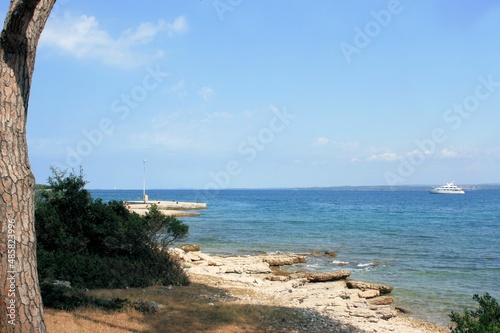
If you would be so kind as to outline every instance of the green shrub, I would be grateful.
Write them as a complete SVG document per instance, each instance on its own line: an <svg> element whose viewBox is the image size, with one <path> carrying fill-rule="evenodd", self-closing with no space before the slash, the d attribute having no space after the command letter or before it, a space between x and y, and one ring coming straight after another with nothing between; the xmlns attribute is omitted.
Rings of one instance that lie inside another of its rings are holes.
<svg viewBox="0 0 500 333"><path fill-rule="evenodd" d="M149 232L148 232L150 243L162 247L166 247L185 236L188 231L188 226L179 221L178 219L173 216L166 216L153 204L147 213L145 214L144 219L148 226Z"/></svg>
<svg viewBox="0 0 500 333"><path fill-rule="evenodd" d="M478 308L474 310L465 309L463 315L453 312L449 315L451 320L454 324L454 327L451 327L451 333L500 333L500 307L495 298L491 297L487 292L484 296L473 295L473 299L479 303Z"/></svg>
<svg viewBox="0 0 500 333"><path fill-rule="evenodd" d="M73 171L70 175L53 168L53 176L48 179L50 190L40 190L37 195L35 214L37 241L38 272L41 280L55 279L69 281L75 288L109 288L142 287L154 285L187 285L189 281L178 262L171 258L164 247L187 234L189 228L174 217L167 217L154 207L144 218L129 211L120 200L105 203L100 199L93 199L84 187L86 183L83 178L82 171L77 176Z"/></svg>

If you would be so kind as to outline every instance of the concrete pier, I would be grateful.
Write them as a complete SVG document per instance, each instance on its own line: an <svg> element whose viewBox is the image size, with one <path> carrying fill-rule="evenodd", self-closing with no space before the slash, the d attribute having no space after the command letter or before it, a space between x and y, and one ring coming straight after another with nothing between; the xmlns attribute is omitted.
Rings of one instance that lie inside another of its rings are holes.
<svg viewBox="0 0 500 333"><path fill-rule="evenodd" d="M149 209L152 205L156 205L159 210L166 215L170 215L178 217L187 216L199 216L199 213L191 212L191 210L201 210L206 209L207 206L206 203L173 201L150 200L145 201L126 201L125 204L130 211L135 212L140 215L144 215Z"/></svg>

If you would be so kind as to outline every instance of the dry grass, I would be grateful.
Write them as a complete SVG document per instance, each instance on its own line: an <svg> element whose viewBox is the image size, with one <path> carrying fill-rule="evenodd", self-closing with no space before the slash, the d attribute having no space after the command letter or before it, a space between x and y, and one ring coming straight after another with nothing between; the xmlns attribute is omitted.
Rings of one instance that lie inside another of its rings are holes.
<svg viewBox="0 0 500 333"><path fill-rule="evenodd" d="M55 333L69 333L73 332L77 333L114 333L137 332L148 332L147 326L143 315L130 311L119 313L113 313L91 309L85 309L69 312L50 309L45 310L48 332Z"/></svg>
<svg viewBox="0 0 500 333"><path fill-rule="evenodd" d="M141 332L158 333L162 332L183 333L203 332L214 333L231 333L294 332L321 332L307 326L311 323L309 318L299 310L277 306L246 304L237 301L225 290L212 287L199 283L194 283L184 287L154 287L142 289L114 290L102 290L92 291L92 295L107 298L126 298L132 301L143 300L153 301L162 305L160 311L155 314L140 314L132 310L128 310L120 312L109 312L93 309L82 309L70 312L51 310L46 310L46 319L49 332L55 333L82 332L104 332L108 333Z"/></svg>

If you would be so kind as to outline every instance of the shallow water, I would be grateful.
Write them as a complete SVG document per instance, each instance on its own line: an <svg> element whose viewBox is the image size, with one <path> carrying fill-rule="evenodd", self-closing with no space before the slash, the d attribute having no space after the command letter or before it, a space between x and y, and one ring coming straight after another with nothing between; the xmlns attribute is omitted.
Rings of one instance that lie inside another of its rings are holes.
<svg viewBox="0 0 500 333"><path fill-rule="evenodd" d="M453 310L461 312L464 306L473 305L472 295L488 293L500 300L500 190L478 190L468 192L464 195L431 195L424 191L361 191L321 190L232 190L210 191L180 190L149 190L148 194L150 199L206 202L209 209L200 211L201 216L181 219L190 226L189 236L183 242L200 244L205 253L248 254L266 252L285 252L306 253L332 251L338 253L336 258L321 256L309 257L306 269L321 271L351 269L351 278L393 285L396 305L414 311L414 316L447 327L448 315ZM105 199L132 200L142 198L141 190L93 190L91 195Z"/></svg>

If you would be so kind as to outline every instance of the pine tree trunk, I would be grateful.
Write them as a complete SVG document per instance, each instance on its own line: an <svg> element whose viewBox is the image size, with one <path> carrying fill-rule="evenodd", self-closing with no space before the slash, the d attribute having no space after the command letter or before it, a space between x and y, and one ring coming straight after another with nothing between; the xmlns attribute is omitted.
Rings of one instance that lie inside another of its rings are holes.
<svg viewBox="0 0 500 333"><path fill-rule="evenodd" d="M0 36L0 332L46 332L36 265L36 236L34 228L34 189L35 181L29 165L26 135L26 121L29 96L38 39L56 0L13 0L10 5L3 30Z"/></svg>

